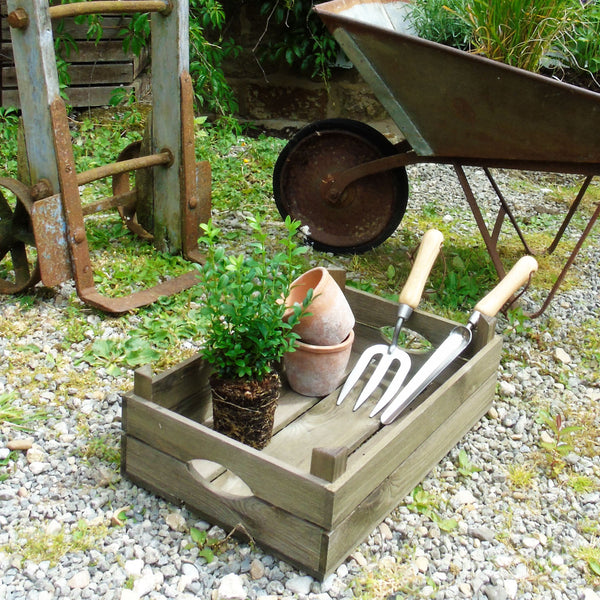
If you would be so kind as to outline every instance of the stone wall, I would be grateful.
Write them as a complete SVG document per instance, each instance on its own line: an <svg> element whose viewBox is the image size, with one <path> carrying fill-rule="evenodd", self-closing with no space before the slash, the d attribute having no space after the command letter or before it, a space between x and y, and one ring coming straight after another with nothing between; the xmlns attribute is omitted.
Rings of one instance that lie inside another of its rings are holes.
<svg viewBox="0 0 600 600"><path fill-rule="evenodd" d="M387 113L378 100L354 68L334 68L332 78L327 84L293 71L286 64L275 65L258 61L260 45L277 36L280 26L271 24L266 30L266 17L259 14L259 0L244 2L225 0L221 2L226 10L228 21L228 32L243 49L241 56L225 64L225 72L228 82L235 92L240 105L240 117L274 129L300 126L306 123L326 118L343 117L367 122L385 131L392 127Z"/></svg>

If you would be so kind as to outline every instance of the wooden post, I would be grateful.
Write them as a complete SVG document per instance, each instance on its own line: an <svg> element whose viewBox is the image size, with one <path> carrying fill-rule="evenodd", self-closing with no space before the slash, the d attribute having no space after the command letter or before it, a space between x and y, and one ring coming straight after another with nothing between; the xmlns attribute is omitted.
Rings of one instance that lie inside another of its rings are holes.
<svg viewBox="0 0 600 600"><path fill-rule="evenodd" d="M19 8L24 9L28 16L27 28L11 28L12 44L19 91L20 103L23 119L31 181L32 185L43 179L49 180L56 194L59 190L59 180L52 122L49 107L59 96L59 85L55 59L53 34L46 0L8 0L7 5L9 13Z"/></svg>
<svg viewBox="0 0 600 600"><path fill-rule="evenodd" d="M182 122L180 77L184 73L189 72L189 40L188 25L189 17L188 2L184 0L173 0L173 9L169 15L153 13L151 23L152 47L151 59L152 63L152 92L153 100L152 123L152 152L156 153L168 148L173 156L173 164L168 167L158 167L154 169L153 199L154 213L154 233L155 245L159 250L174 253L182 251L183 245L182 233L183 229L182 219L185 212L185 202L180 183L180 175L182 170L183 152L180 126Z"/></svg>

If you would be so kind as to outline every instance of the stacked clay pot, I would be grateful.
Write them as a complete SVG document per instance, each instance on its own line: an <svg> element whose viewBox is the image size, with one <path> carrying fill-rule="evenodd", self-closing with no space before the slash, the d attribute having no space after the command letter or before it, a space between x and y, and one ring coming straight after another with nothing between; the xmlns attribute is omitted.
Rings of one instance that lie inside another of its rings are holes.
<svg viewBox="0 0 600 600"><path fill-rule="evenodd" d="M311 288L313 292L313 298L308 308L309 315L302 317L299 322L293 329L300 337L295 346L295 351L284 355L284 366L289 385L293 390L302 395L322 397L331 393L340 385L344 378L354 339L353 329L355 322L354 316L341 288L326 269L322 267L317 267L306 272L292 283L289 294L285 301L286 307L292 307L296 304L301 304ZM289 318L293 308L287 308L285 318Z"/></svg>

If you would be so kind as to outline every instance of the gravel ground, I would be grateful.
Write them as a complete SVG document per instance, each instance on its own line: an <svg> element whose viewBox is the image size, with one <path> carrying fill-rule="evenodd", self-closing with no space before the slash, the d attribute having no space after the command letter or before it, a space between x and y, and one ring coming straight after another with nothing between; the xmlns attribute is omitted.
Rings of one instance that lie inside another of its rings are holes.
<svg viewBox="0 0 600 600"><path fill-rule="evenodd" d="M423 481L419 500L398 498L399 506L332 575L319 582L250 544L228 538L213 561L208 564L190 537L190 527L208 531L208 538L226 538L227 533L129 483L108 462L92 457L89 431L101 446L113 447L120 434L120 394L131 386L132 373L117 378L77 360L90 341L74 345L69 352L60 352L66 335L64 315L78 303L71 282L50 294L40 293L30 307L11 297L0 298L0 397L13 394L17 404L33 413L43 408L46 414L27 431L0 422L0 473L9 475L0 485L0 598L7 600L96 599L230 598L271 600L282 598L325 600L356 597L373 598L531 598L596 600L600 594L600 542L600 399L597 334L600 281L600 233L597 226L575 267L578 284L557 297L543 318L512 329L503 317L498 325L507 336L493 408ZM411 167L411 212L432 201L457 231L473 231L473 222L465 207L462 192L445 167ZM568 425L580 426L564 456L552 463L551 454L540 445L555 440L550 429L537 421L540 409L564 416ZM551 212L555 207L539 185L519 209ZM96 330L107 336L116 324L89 312L90 338ZM473 184L485 210L492 203L483 178L477 175ZM315 255L315 260L344 265L351 269L350 260ZM540 304L534 290L523 299L525 310ZM40 349L22 366L18 361L27 347Z"/></svg>

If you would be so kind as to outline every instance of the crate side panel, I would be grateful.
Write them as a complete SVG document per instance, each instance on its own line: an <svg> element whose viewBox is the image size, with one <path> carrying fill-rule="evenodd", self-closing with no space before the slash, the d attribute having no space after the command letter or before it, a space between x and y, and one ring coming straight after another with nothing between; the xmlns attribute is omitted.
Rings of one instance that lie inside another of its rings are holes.
<svg viewBox="0 0 600 600"><path fill-rule="evenodd" d="M208 482L204 483L192 476L186 464L131 437L126 438L126 475L130 478L171 501L181 502L208 521L218 525L229 531L241 526L256 542L314 574L318 573L324 538L323 529L253 496L236 496L215 491Z"/></svg>
<svg viewBox="0 0 600 600"><path fill-rule="evenodd" d="M324 481L296 469L274 458L220 434L202 425L133 395L127 395L126 434L143 441L185 463L191 460L200 459L211 461L229 469L249 486L257 497L296 515L324 527L331 519L333 495Z"/></svg>
<svg viewBox="0 0 600 600"><path fill-rule="evenodd" d="M479 352L458 371L427 396L425 391L423 400L407 413L403 415L390 425L382 427L377 434L373 436L356 452L349 457L346 472L331 485L335 493L335 504L331 529L344 518L404 460L417 447L460 407L462 403L487 381L491 377L496 378L502 342L498 335L494 340Z"/></svg>
<svg viewBox="0 0 600 600"><path fill-rule="evenodd" d="M327 563L321 567L322 572L326 574L335 569L374 529L399 503L460 440L486 413L492 404L497 377L492 376L477 390L439 427L419 446L341 523L330 533L327 555Z"/></svg>

